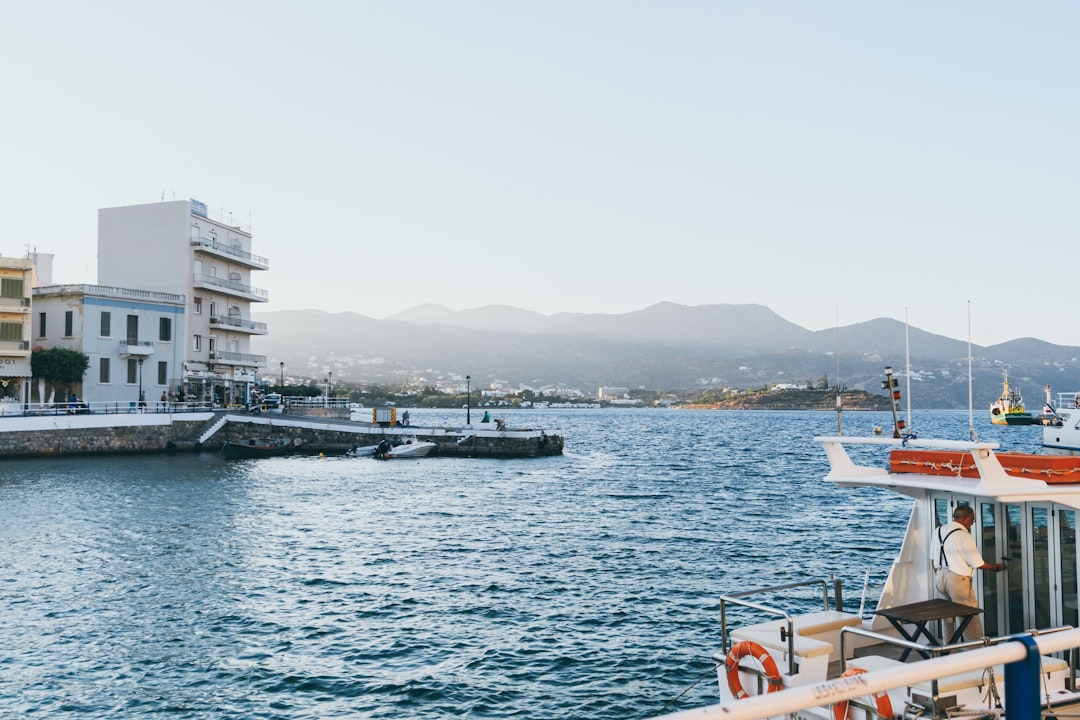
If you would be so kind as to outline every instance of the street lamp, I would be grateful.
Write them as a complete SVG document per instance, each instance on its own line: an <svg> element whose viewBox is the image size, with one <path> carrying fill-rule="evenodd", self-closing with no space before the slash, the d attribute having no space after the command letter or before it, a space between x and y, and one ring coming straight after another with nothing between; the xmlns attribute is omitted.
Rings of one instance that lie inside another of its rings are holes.
<svg viewBox="0 0 1080 720"><path fill-rule="evenodd" d="M466 378L467 384L467 425L471 425L471 376L467 374Z"/></svg>
<svg viewBox="0 0 1080 720"><path fill-rule="evenodd" d="M328 371L328 391L327 395L328 401L332 395L332 371Z"/></svg>
<svg viewBox="0 0 1080 720"><path fill-rule="evenodd" d="M279 385L280 387L279 392L283 392L284 384L283 377L284 363L282 360L279 364L280 368L280 378Z"/></svg>
<svg viewBox="0 0 1080 720"><path fill-rule="evenodd" d="M144 360L141 356L138 360L138 381L139 385L138 406L137 406L141 411L142 405L144 399L143 395L142 380L142 369Z"/></svg>

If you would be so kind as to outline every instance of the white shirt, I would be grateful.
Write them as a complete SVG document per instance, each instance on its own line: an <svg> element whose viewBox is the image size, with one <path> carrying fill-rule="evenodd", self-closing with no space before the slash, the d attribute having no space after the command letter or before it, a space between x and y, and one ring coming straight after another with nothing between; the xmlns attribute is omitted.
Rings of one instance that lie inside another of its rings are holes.
<svg viewBox="0 0 1080 720"><path fill-rule="evenodd" d="M960 523L953 521L940 526L933 533L934 537L931 558L933 565L935 569L944 568L958 575L969 577L973 575L974 570L985 563L979 552L971 533ZM944 547L941 546L944 539Z"/></svg>

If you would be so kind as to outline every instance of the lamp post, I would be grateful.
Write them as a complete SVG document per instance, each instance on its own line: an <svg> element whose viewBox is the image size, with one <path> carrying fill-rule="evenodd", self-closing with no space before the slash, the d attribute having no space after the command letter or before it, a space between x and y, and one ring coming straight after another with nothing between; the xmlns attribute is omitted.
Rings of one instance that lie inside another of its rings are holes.
<svg viewBox="0 0 1080 720"><path fill-rule="evenodd" d="M142 376L142 369L144 360L140 357L138 360L138 379L139 389L138 402L137 406L140 411L142 410L143 397Z"/></svg>
<svg viewBox="0 0 1080 720"><path fill-rule="evenodd" d="M471 376L467 374L466 378L467 384L467 425L471 425Z"/></svg>
<svg viewBox="0 0 1080 720"><path fill-rule="evenodd" d="M327 398L329 403L332 394L332 371L328 371L328 389Z"/></svg>
<svg viewBox="0 0 1080 720"><path fill-rule="evenodd" d="M279 364L280 368L279 392L283 392L284 387L283 376L284 363L282 360Z"/></svg>

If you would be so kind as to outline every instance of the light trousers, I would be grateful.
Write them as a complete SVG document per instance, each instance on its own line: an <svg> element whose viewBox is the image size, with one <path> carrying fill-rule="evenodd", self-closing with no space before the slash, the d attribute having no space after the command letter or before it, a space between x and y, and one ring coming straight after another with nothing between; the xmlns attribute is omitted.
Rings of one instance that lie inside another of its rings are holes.
<svg viewBox="0 0 1080 720"><path fill-rule="evenodd" d="M956 603L978 608L978 602L973 589L973 576L962 576L952 572L945 568L937 568L935 578L935 585L938 592L941 596ZM965 629L963 635L965 642L983 638L983 625L981 616L975 615ZM955 618L942 619L943 629L943 642L948 643L955 629Z"/></svg>

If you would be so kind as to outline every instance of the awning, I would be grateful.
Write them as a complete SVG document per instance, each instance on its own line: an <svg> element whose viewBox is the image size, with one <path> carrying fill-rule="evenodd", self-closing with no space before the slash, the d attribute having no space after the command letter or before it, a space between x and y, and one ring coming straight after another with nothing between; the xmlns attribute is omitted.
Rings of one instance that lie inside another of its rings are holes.
<svg viewBox="0 0 1080 720"><path fill-rule="evenodd" d="M26 356L12 357L6 357L0 354L0 377L32 377L31 362L30 357Z"/></svg>

